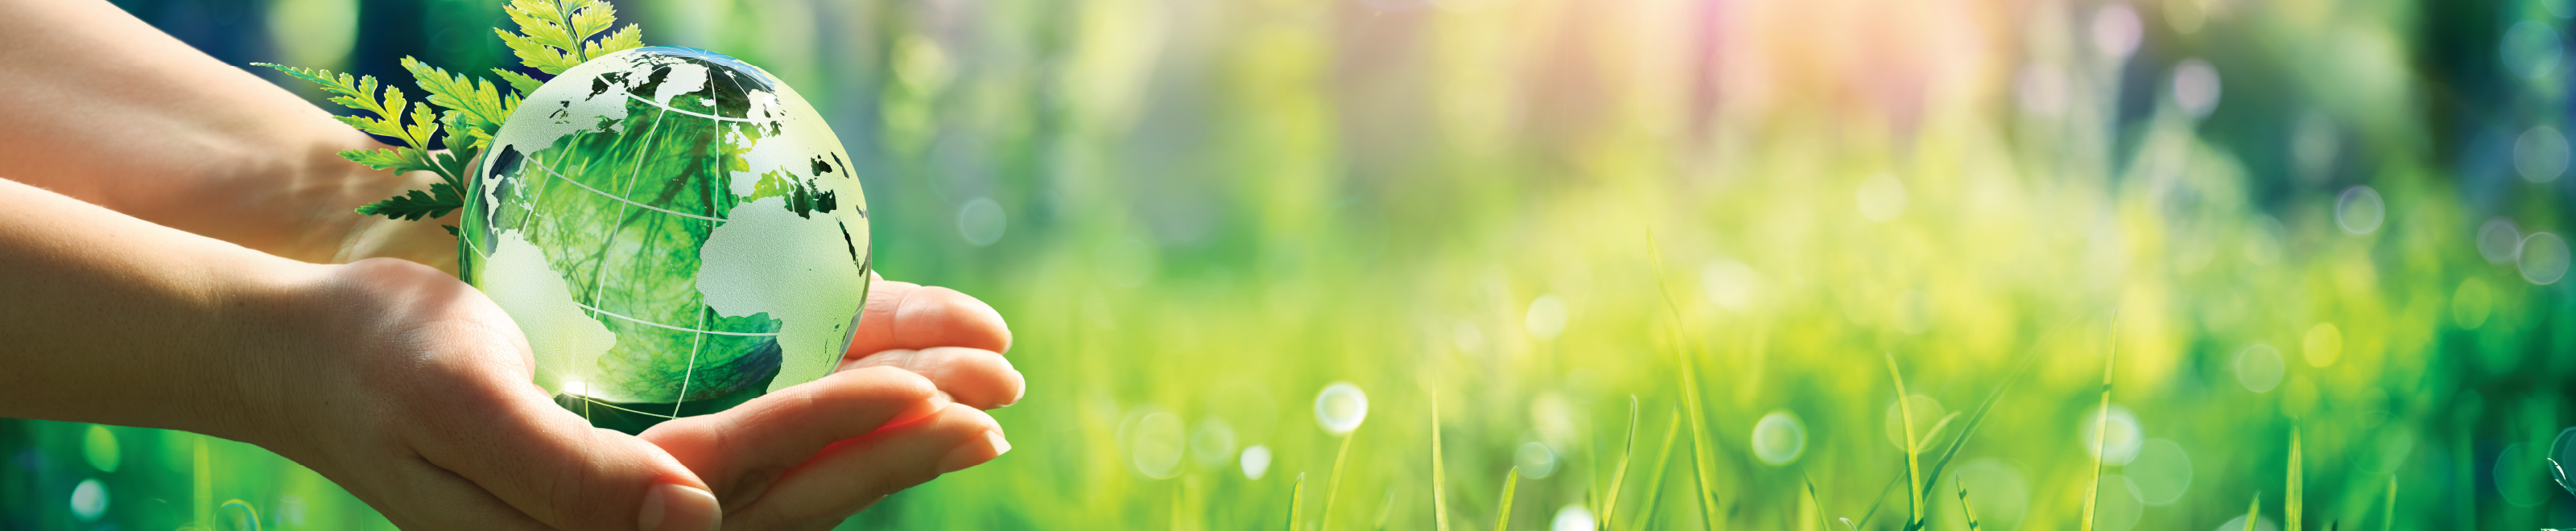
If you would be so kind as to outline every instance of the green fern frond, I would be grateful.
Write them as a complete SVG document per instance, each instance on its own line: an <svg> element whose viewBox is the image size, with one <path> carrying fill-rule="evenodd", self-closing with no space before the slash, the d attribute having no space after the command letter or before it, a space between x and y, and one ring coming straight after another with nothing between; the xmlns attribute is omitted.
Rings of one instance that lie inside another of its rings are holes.
<svg viewBox="0 0 2576 531"><path fill-rule="evenodd" d="M488 80L457 75L421 62L411 57L404 57L401 65L413 74L416 81L429 96L425 100L428 104L447 109L442 120L452 148L462 137L468 146L479 149L484 146L513 110L517 97L505 93Z"/></svg>
<svg viewBox="0 0 2576 531"><path fill-rule="evenodd" d="M642 47L640 27L630 24L597 41L585 45L585 56L595 58L619 51L635 48Z"/></svg>
<svg viewBox="0 0 2576 531"><path fill-rule="evenodd" d="M433 171L432 167L419 150L407 147L389 147L376 149L357 149L347 150L337 153L343 158L380 170L389 169L398 172L423 171Z"/></svg>
<svg viewBox="0 0 2576 531"><path fill-rule="evenodd" d="M390 218L407 221L441 217L461 206L461 199L452 188L441 183L432 186L430 191L418 190L409 190L404 194L359 207L356 211L363 215L382 215Z"/></svg>
<svg viewBox="0 0 2576 531"><path fill-rule="evenodd" d="M542 85L541 81L536 80L532 77L522 73L501 68L494 68L494 72L510 85L515 93L523 95L533 93Z"/></svg>
<svg viewBox="0 0 2576 531"><path fill-rule="evenodd" d="M585 42L615 26L615 8L603 0L584 0L571 4L555 0L514 0L504 10L521 29L516 33L498 29L494 30L522 61L523 65L554 76L589 59L617 51L641 46L640 28L630 24L596 42Z"/></svg>

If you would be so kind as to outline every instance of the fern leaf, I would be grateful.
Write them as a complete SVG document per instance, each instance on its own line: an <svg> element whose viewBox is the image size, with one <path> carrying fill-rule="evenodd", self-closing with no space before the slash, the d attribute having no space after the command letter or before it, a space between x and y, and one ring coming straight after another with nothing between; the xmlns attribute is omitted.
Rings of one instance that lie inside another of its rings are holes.
<svg viewBox="0 0 2576 531"><path fill-rule="evenodd" d="M414 189L404 194L359 207L355 211L363 215L382 215L390 218L407 221L441 217L461 207L461 201L452 193L436 193ZM445 191L444 183L432 187Z"/></svg>
<svg viewBox="0 0 2576 531"><path fill-rule="evenodd" d="M582 62L563 50L539 42L533 38L499 29L494 30L521 60L522 64L550 75L560 74L565 70Z"/></svg>
<svg viewBox="0 0 2576 531"><path fill-rule="evenodd" d="M584 41L614 26L615 22L615 6L603 0L590 0L585 2L573 12L569 13L569 26L576 41ZM588 55L588 57L597 57L597 55Z"/></svg>
<svg viewBox="0 0 2576 531"><path fill-rule="evenodd" d="M520 95L533 94L543 83L528 75L518 72L495 67L494 72L512 87L513 91ZM513 102L511 107L515 107L515 96Z"/></svg>
<svg viewBox="0 0 2576 531"><path fill-rule="evenodd" d="M346 159L380 170L392 170L396 172L425 171L432 171L433 168L423 155L422 151L406 147L390 147L377 149L355 149L342 151L337 154Z"/></svg>
<svg viewBox="0 0 2576 531"><path fill-rule="evenodd" d="M577 40L570 32L570 22L560 3L554 0L514 0L505 8L505 12L520 28L520 33L536 43L560 49L573 49Z"/></svg>
<svg viewBox="0 0 2576 531"><path fill-rule="evenodd" d="M628 24L600 40L585 45L585 56L595 58L619 51L635 48L642 47L640 27L634 24Z"/></svg>
<svg viewBox="0 0 2576 531"><path fill-rule="evenodd" d="M502 103L502 94L490 81L453 74L407 56L402 59L401 65L414 75L416 81L429 95L425 101L442 108L461 111L471 115L469 123L498 125L508 117Z"/></svg>

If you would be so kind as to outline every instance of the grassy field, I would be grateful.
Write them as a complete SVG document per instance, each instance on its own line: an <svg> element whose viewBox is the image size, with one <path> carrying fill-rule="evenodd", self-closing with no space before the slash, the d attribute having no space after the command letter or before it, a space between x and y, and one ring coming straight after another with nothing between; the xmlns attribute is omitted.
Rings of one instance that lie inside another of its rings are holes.
<svg viewBox="0 0 2576 531"><path fill-rule="evenodd" d="M2545 471L2576 373L2576 300L2565 286L2566 154L2566 100L2561 4L2177 0L2163 3L1577 0L1094 2L763 3L642 1L626 7L653 43L708 47L777 71L825 110L864 167L886 277L952 286L990 301L1010 318L1030 395L997 413L1015 447L1008 457L890 498L843 528L974 529L1548 529L2249 529L2382 529L2531 529L2576 525L2576 505ZM175 432L8 420L0 522L48 529L87 526L67 509L90 478L112 496L104 522L126 529L210 528L335 529L381 520L318 476L250 446ZM1336 382L1365 393L1365 417L1320 397ZM466 70L498 42L439 50Z"/></svg>

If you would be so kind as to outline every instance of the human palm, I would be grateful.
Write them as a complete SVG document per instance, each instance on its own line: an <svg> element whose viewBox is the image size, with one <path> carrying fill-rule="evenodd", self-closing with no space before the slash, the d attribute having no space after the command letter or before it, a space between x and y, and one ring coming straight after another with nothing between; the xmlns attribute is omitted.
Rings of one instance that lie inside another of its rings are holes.
<svg viewBox="0 0 2576 531"><path fill-rule="evenodd" d="M864 318L838 370L830 376L764 396L723 412L668 421L637 436L591 427L533 384L529 349L511 319L477 291L438 270L384 257L453 260L454 239L429 222L393 222L364 227L373 234L350 238L349 256L376 256L340 267L316 282L327 296L310 308L343 325L313 344L330 346L309 359L286 357L282 363L307 373L280 387L278 418L302 421L249 437L340 482L396 521L436 528L637 528L660 515L673 526L721 514L726 528L768 529L828 526L886 495L1007 452L999 426L981 410L1015 403L1024 381L1000 354L1010 343L1006 325L990 307L952 290L888 281L873 282Z"/></svg>

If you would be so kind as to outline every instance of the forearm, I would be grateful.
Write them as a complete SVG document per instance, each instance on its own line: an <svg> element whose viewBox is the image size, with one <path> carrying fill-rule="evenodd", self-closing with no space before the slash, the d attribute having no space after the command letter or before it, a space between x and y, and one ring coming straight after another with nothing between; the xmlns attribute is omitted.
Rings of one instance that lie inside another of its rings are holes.
<svg viewBox="0 0 2576 531"><path fill-rule="evenodd" d="M235 65L221 63L101 0L0 2L0 71L13 73L0 87L0 177L34 185L149 221L291 258L318 263L336 259L362 218L349 210L405 187L401 178L336 158L338 150L377 146L373 140L335 121L325 111Z"/></svg>
<svg viewBox="0 0 2576 531"><path fill-rule="evenodd" d="M232 437L264 414L260 405L277 403L253 371L275 370L255 354L278 350L293 333L287 329L295 286L310 284L327 267L301 263L164 227L21 184L0 179L0 393L0 416L173 428Z"/></svg>

